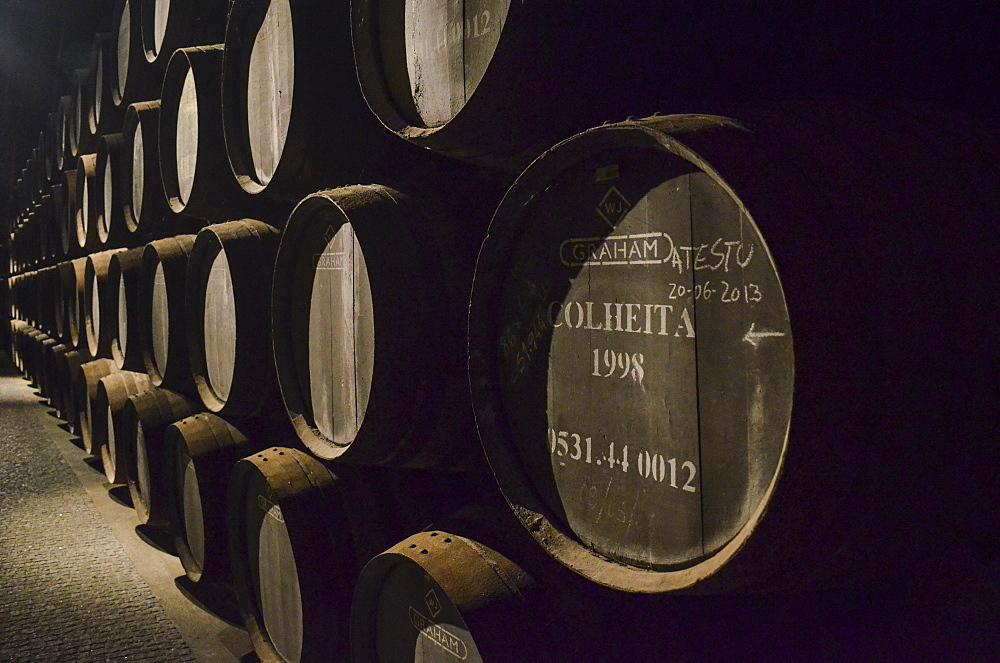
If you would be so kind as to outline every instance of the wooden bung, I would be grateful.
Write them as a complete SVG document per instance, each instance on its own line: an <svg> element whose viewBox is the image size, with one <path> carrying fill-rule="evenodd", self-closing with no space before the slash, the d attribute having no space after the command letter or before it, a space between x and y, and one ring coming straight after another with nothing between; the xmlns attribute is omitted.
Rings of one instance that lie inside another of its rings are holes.
<svg viewBox="0 0 1000 663"><path fill-rule="evenodd" d="M201 405L179 393L156 388L129 397L123 406L118 432L125 459L125 473L134 508L141 523L165 528L170 522L170 507L166 490L167 481L164 463L163 435L169 425L201 411Z"/></svg>
<svg viewBox="0 0 1000 663"><path fill-rule="evenodd" d="M224 417L239 416L269 415L281 409L271 345L270 314L270 281L280 236L277 229L258 220L244 219L208 226L199 232L193 246L188 263L185 298L188 348L191 370L199 396L207 409Z"/></svg>

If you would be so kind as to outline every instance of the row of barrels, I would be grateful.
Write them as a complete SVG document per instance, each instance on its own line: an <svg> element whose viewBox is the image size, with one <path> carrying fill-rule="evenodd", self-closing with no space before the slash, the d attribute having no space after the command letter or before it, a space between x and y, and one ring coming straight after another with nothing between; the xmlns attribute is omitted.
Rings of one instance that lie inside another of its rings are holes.
<svg viewBox="0 0 1000 663"><path fill-rule="evenodd" d="M710 116L665 116L596 128L557 146L527 170L505 196L486 235L427 213L419 198L380 185L354 186L311 194L296 207L280 237L257 222L235 222L148 244L141 260L147 286L138 306L160 317L147 335L143 360L153 383L196 391L213 412L264 412L267 388L246 388L244 357L265 355L270 341L286 416L311 453L325 460L369 466L475 467L479 458L459 432L471 430L470 411L503 492L540 544L569 567L601 583L633 591L798 582L795 577L879 572L919 552L938 521L928 514L906 542L865 532L875 521L907 517L916 500L944 504L954 499L959 476L928 463L932 433L943 424L934 412L911 413L918 392L947 400L922 336L898 337L899 325L920 326L927 312L898 293L878 291L892 305L866 306L865 283L904 283L938 299L950 333L971 332L980 321L942 276L948 256L936 252L947 237L979 230L991 217L993 201L972 197L944 223L945 195L916 211L900 201L910 187L929 184L956 137L935 130L935 116L893 114L901 129L887 138L877 109L808 106L749 116L757 132L749 134L732 120ZM813 185L771 175L781 160L797 158L847 186L835 211L821 213ZM988 160L988 143L973 143L951 165L969 183L985 176L973 167ZM231 226L277 249L240 260L224 238ZM901 215L936 239L919 248L891 241ZM170 264L190 246L186 286ZM883 182L887 191L859 202L854 191ZM904 178L886 180L878 165L891 158ZM466 234L486 241L473 268ZM777 229L766 244L754 221L760 215ZM852 113L856 135L848 142L837 124ZM822 220L790 230L803 211ZM978 385L978 367L952 366ZM986 459L990 449L971 441L969 454ZM249 371L266 383L268 360ZM882 161L850 155L857 144ZM791 344L793 311L798 342L794 363ZM926 440L899 456L904 440ZM870 513L867 524L842 514ZM877 245L879 259L858 261ZM799 547L772 545L792 536ZM792 427L792 392L800 406ZM175 338L184 328L191 351ZM778 260L789 276L778 279Z"/></svg>

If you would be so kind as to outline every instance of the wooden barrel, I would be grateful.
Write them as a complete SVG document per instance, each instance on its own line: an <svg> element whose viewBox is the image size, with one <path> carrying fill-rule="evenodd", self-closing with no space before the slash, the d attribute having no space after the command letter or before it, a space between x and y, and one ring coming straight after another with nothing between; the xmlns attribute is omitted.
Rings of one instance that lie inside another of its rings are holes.
<svg viewBox="0 0 1000 663"><path fill-rule="evenodd" d="M300 438L318 457L360 463L418 467L460 464L470 450L458 447L470 418L463 365L455 355L463 347L469 268L451 238L437 234L449 226L397 191L382 186L357 186L319 192L304 199L295 209L281 238L272 291L272 329L278 377L286 408Z"/></svg>
<svg viewBox="0 0 1000 663"><path fill-rule="evenodd" d="M78 256L78 250L75 250L75 212L77 201L77 168L61 171L57 176L57 183L61 185L61 192L62 205L56 208L55 212L58 216L59 244L62 255L70 258Z"/></svg>
<svg viewBox="0 0 1000 663"><path fill-rule="evenodd" d="M125 473L133 505L141 523L162 528L170 523L170 506L166 490L167 482L164 460L163 434L169 425L195 414L201 410L200 405L179 393L155 388L130 397L123 406L118 434L125 453Z"/></svg>
<svg viewBox="0 0 1000 663"><path fill-rule="evenodd" d="M129 245L131 239L125 223L122 196L122 170L131 167L131 162L127 161L122 151L124 140L121 133L101 135L97 146L96 181L96 188L100 193L101 204L98 209L97 232L99 246L109 248Z"/></svg>
<svg viewBox="0 0 1000 663"><path fill-rule="evenodd" d="M79 400L76 394L76 375L79 371L81 366L93 360L85 349L73 349L62 355L56 355L56 366L59 384L58 391L62 394L63 404L62 414L72 433L79 435L80 427L80 419Z"/></svg>
<svg viewBox="0 0 1000 663"><path fill-rule="evenodd" d="M478 264L470 311L469 354L470 381L479 432L495 475L516 514L547 551L578 574L626 591L659 592L696 586L699 591L853 582L900 572L928 546L927 532L941 514L918 503L940 504L940 484L928 475L935 440L885 413L900 406L898 391L884 389L875 374L921 374L914 356L868 321L882 309L906 320L916 310L906 297L880 291L878 304L871 303L869 284L926 278L891 236L908 215L906 182L886 182L879 158L859 159L853 146L871 144L888 125L845 121L865 113L854 107L820 115L806 107L748 114L750 134L728 119L697 116L657 117L592 129L553 148L522 174L497 211ZM879 534L888 522L907 522L906 539ZM908 143L914 159L921 159L919 143ZM964 210L953 223L959 227L971 218ZM864 265L845 274L843 265Z"/></svg>
<svg viewBox="0 0 1000 663"><path fill-rule="evenodd" d="M35 366L34 382L38 385L40 395L47 401L51 402L51 391L48 379L50 374L49 365L52 360L51 349L60 343L59 340L48 335L40 336L34 351L34 357L33 362Z"/></svg>
<svg viewBox="0 0 1000 663"><path fill-rule="evenodd" d="M219 43L224 39L228 6L220 2L202 2L198 0L135 0L141 3L141 35L145 60L151 64L166 69L173 53L180 48Z"/></svg>
<svg viewBox="0 0 1000 663"><path fill-rule="evenodd" d="M64 95L59 98L57 114L58 112L56 139L55 151L56 157L55 161L57 169L61 171L66 169L70 165L74 163L71 158L69 147L69 123L71 116L70 111L72 95Z"/></svg>
<svg viewBox="0 0 1000 663"><path fill-rule="evenodd" d="M143 253L138 294L138 314L140 325L139 342L144 366L154 386L194 394L194 385L189 366L186 326L185 282L189 255L194 245L196 235L180 235L155 241L146 245Z"/></svg>
<svg viewBox="0 0 1000 663"><path fill-rule="evenodd" d="M96 455L99 451L94 442L92 424L94 420L93 407L98 385L102 378L119 371L111 359L96 359L79 366L72 378L74 383L73 387L78 423L76 432L82 440L84 450L88 453Z"/></svg>
<svg viewBox="0 0 1000 663"><path fill-rule="evenodd" d="M84 300L84 333L86 337L86 346L91 356L111 358L110 326L103 323L109 320L110 306L107 286L110 263L113 256L125 249L113 249L92 254L86 258Z"/></svg>
<svg viewBox="0 0 1000 663"><path fill-rule="evenodd" d="M93 403L91 424L92 436L92 453L99 449L106 478L110 484L126 485L128 481L126 454L126 442L122 436L122 412L125 402L131 397L149 390L151 386L147 374L122 371L105 376L99 380Z"/></svg>
<svg viewBox="0 0 1000 663"><path fill-rule="evenodd" d="M239 186L226 160L218 158L226 149L223 133L221 82L223 59L223 44L179 49L172 55L164 77L159 130L160 166L164 191L171 210L206 219L223 220L250 215L283 225L289 210L284 206L274 206L254 198Z"/></svg>
<svg viewBox="0 0 1000 663"><path fill-rule="evenodd" d="M140 274L144 247L140 247L113 254L108 270L107 291L109 295L107 302L111 357L121 370L145 370L142 355L141 343L137 340L141 333L141 325L139 319L139 293Z"/></svg>
<svg viewBox="0 0 1000 663"><path fill-rule="evenodd" d="M93 87L91 79L92 72L91 68L79 68L74 71L69 115L67 119L69 155L72 159L76 159L83 155L91 152L90 138L85 132L86 112Z"/></svg>
<svg viewBox="0 0 1000 663"><path fill-rule="evenodd" d="M141 9L141 0L122 0L115 14L117 31L115 66L110 69L112 76L110 82L112 100L115 106L120 107L156 98L161 84L160 70L150 66L145 57L142 43L141 26L142 22Z"/></svg>
<svg viewBox="0 0 1000 663"><path fill-rule="evenodd" d="M237 0L232 4L226 31L222 102L227 151L233 172L245 191L295 203L305 194L326 186L357 182L364 165L372 163L388 137L365 107L352 66L348 1L324 5L283 0ZM327 128L320 133L314 129L319 125Z"/></svg>
<svg viewBox="0 0 1000 663"><path fill-rule="evenodd" d="M118 40L117 31L97 34L94 86L94 99L90 116L92 132L98 137L120 131L126 106L115 105L113 90L117 76L118 48Z"/></svg>
<svg viewBox="0 0 1000 663"><path fill-rule="evenodd" d="M98 218L103 208L101 196L104 187L98 187L96 175L97 157L94 153L80 155L78 160L75 215L74 222L75 248L78 252L89 253L95 250L99 246L98 231Z"/></svg>
<svg viewBox="0 0 1000 663"><path fill-rule="evenodd" d="M482 476L472 480L464 474L433 471L339 466L335 477L318 460L297 449L275 447L247 457L236 465L229 480L229 536L233 579L245 623L260 660L348 660L348 626L351 592L364 563L396 541L453 511L483 489ZM334 568L322 560L338 559Z"/></svg>
<svg viewBox="0 0 1000 663"><path fill-rule="evenodd" d="M48 386L49 395L48 400L60 418L68 421L69 406L66 401L67 395L61 371L65 363L65 355L74 350L71 346L65 343L58 343L50 349L50 359L46 365L46 376L45 381Z"/></svg>
<svg viewBox="0 0 1000 663"><path fill-rule="evenodd" d="M86 265L86 257L60 263L61 303L63 309L62 313L64 317L64 337L74 348L86 347L86 341L83 318Z"/></svg>
<svg viewBox="0 0 1000 663"><path fill-rule="evenodd" d="M478 542L447 531L435 530L413 535L371 560L364 568L355 587L351 617L351 660L355 663L388 663L394 661L522 661L533 660L541 650L525 641L533 634L538 644L545 641L532 621L526 597L532 595L534 580L525 570L500 553ZM546 659L560 659L557 646L546 653Z"/></svg>
<svg viewBox="0 0 1000 663"><path fill-rule="evenodd" d="M229 480L229 537L233 580L244 621L258 655L263 660L344 660L347 647L347 625L354 558L348 535L350 526L346 518L342 492L337 478L315 459L298 450L274 447L238 461ZM323 561L337 559L333 566Z"/></svg>
<svg viewBox="0 0 1000 663"><path fill-rule="evenodd" d="M163 194L159 174L158 141L158 131L160 111L160 101L132 103L126 111L122 132L124 140L123 148L126 164L131 154L131 168L121 168L121 185L123 215L130 234L138 240L152 239L169 233L164 227L168 208Z"/></svg>
<svg viewBox="0 0 1000 663"><path fill-rule="evenodd" d="M186 330L192 373L197 391L206 408L223 416L249 416L272 413L281 407L272 357L270 326L270 278L280 237L278 230L260 221L246 219L207 226L198 233L190 255L186 280Z"/></svg>
<svg viewBox="0 0 1000 663"><path fill-rule="evenodd" d="M228 583L230 569L226 523L226 497L231 470L236 462L253 449L246 436L226 421L211 413L201 413L183 419L169 426L163 437L168 494L174 506L171 522L175 536L175 544L188 578L197 583Z"/></svg>

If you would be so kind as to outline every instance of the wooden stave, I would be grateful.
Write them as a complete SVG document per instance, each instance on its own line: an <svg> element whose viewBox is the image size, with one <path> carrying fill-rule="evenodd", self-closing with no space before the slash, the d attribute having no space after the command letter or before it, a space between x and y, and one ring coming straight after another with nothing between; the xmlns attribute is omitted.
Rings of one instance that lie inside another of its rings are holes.
<svg viewBox="0 0 1000 663"><path fill-rule="evenodd" d="M164 456L163 435L167 426L202 411L198 404L180 393L154 388L131 397L123 404L121 425L123 445L125 454L125 474L136 513L142 524L164 528L170 525L170 509L167 497L163 463L156 461ZM144 493L138 476L137 459L139 451L138 429L141 425L143 434L144 454L155 462L148 463L150 489Z"/></svg>
<svg viewBox="0 0 1000 663"><path fill-rule="evenodd" d="M63 170L58 177L62 186L62 196L63 204L61 209L57 209L61 254L67 258L79 257L79 251L75 246L75 239L71 232L74 227L75 219L75 212L77 201L77 169Z"/></svg>
<svg viewBox="0 0 1000 663"><path fill-rule="evenodd" d="M144 367L154 386L192 394L196 393L188 359L186 332L186 310L184 290L188 261L196 235L179 235L150 242L143 250L138 297L138 312L140 323L139 339ZM151 333L153 282L158 265L162 265L167 289L169 336L167 351L167 366L159 367L155 365Z"/></svg>
<svg viewBox="0 0 1000 663"><path fill-rule="evenodd" d="M270 325L270 306L271 276L280 238L279 230L254 218L205 226L197 235L190 254L185 284L185 293L188 353L191 370L197 392L205 408L223 417L269 416L281 405L273 359ZM234 289L235 328L237 332L232 385L227 399L221 400L211 387L204 343L204 325L206 288L214 259L222 250L226 252ZM262 278L260 270L262 266L267 267Z"/></svg>
<svg viewBox="0 0 1000 663"><path fill-rule="evenodd" d="M229 582L230 568L226 523L226 495L232 467L246 453L253 450L253 443L236 427L214 414L205 412L187 417L167 426L163 438L166 486L170 508L170 524L176 548L187 576L193 583L222 584ZM201 510L200 516L204 539L203 560L196 559L189 543L185 522L182 491L184 468L178 465L186 459L192 463L196 474Z"/></svg>
<svg viewBox="0 0 1000 663"><path fill-rule="evenodd" d="M411 254L423 250L433 256L441 248L410 243L438 221L420 219L419 206L405 195L386 187L376 185L326 190L306 197L295 209L283 233L276 260L272 290L271 323L278 380L287 412L301 440L311 452L322 458L360 464L382 464L405 467L463 464L470 459L455 453L454 444L465 436L463 431L467 423L464 375L461 388L452 388L456 372L448 370L450 356L444 348L464 332L461 314L449 318L448 311L456 312L461 292L464 274L456 259L457 272L429 279L441 287L410 298L420 306L407 305L405 294L418 287L423 275L417 268L429 268L425 263L412 260ZM303 324L292 321L307 315L308 303L294 304L297 264L307 252L312 259L316 246L303 250L304 237L310 230L311 221L326 212L344 222L393 226L398 223L402 232L384 231L367 248L376 253L366 258L376 313L376 338L393 337L394 349L382 356L377 345L375 366L403 366L398 375L380 374L374 378L368 412L393 412L390 421L379 415L359 436L364 436L361 444L338 448L314 427L304 385L307 360L294 355ZM400 399L391 396L391 385L424 385L428 405L407 404L417 411L401 413ZM421 320L423 306L445 314L436 322L433 338L420 337L413 320ZM431 353L440 360L439 367L428 366L423 357ZM442 408L449 410L442 420L434 421L432 414ZM406 347L420 347L420 360L414 351L403 357ZM407 313L389 313L389 306L396 306ZM417 208L414 212L402 212L408 203ZM393 268L376 266L381 261L393 263ZM376 399L376 379L383 390Z"/></svg>
<svg viewBox="0 0 1000 663"><path fill-rule="evenodd" d="M340 1L335 8L291 1L293 28L302 31L294 37L294 60L307 65L295 68L294 98L285 145L274 175L265 186L256 180L247 134L246 91L250 52L243 52L242 46L255 43L249 32L256 33L269 3L252 0L237 0L232 4L227 25L222 79L223 123L231 170L242 188L249 193L294 205L305 195L320 188L356 182L366 166L377 163L377 155L391 145L390 137L366 109L353 69L349 27L349 4ZM326 126L332 130L316 134L315 126Z"/></svg>
<svg viewBox="0 0 1000 663"><path fill-rule="evenodd" d="M111 485L127 485L129 480L123 442L121 438L121 412L126 401L132 396L148 391L151 387L148 377L142 373L122 371L105 376L98 383L93 405L92 438L92 447L100 453L105 476ZM115 435L115 449L110 449L111 434Z"/></svg>

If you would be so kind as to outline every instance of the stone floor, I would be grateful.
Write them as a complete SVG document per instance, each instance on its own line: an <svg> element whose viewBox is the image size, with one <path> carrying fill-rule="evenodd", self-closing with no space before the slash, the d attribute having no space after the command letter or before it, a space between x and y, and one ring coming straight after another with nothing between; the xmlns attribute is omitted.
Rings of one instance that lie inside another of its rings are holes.
<svg viewBox="0 0 1000 663"><path fill-rule="evenodd" d="M127 490L109 487L98 464L80 448L63 423L24 380L8 367L0 375L0 661L256 661L246 632L203 608L184 588L182 567L178 559L139 536L139 521L128 504ZM217 611L233 618L228 610Z"/></svg>

